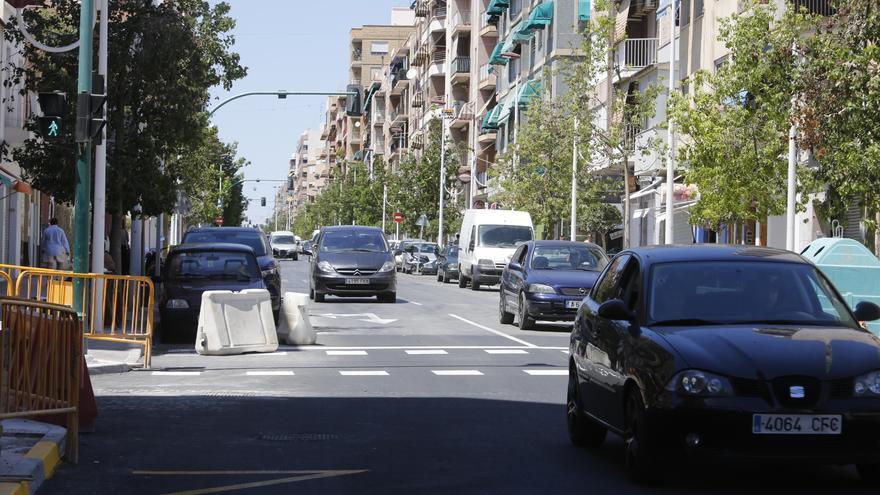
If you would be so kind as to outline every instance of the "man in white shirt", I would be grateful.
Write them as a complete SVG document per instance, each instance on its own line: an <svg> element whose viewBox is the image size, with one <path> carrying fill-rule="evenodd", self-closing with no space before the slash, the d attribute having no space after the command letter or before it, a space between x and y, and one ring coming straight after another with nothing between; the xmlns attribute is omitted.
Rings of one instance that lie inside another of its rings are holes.
<svg viewBox="0 0 880 495"><path fill-rule="evenodd" d="M43 231L41 240L42 264L44 268L63 270L68 269L70 253L70 248L68 240L64 231L59 227L57 218L52 218L48 227Z"/></svg>

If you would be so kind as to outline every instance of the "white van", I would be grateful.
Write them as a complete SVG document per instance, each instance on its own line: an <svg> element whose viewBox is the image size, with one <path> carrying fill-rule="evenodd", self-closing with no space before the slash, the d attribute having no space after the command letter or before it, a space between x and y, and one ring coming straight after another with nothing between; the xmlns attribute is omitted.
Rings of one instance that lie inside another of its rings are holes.
<svg viewBox="0 0 880 495"><path fill-rule="evenodd" d="M481 285L494 285L500 282L501 274L518 246L534 238L534 230L530 214L523 211L476 209L465 210L459 237L459 288L465 288L470 281L472 290L478 290Z"/></svg>

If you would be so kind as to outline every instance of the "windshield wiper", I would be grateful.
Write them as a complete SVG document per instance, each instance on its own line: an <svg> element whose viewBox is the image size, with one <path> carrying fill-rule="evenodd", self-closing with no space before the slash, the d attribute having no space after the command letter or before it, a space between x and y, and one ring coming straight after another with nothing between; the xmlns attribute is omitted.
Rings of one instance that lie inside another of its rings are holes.
<svg viewBox="0 0 880 495"><path fill-rule="evenodd" d="M657 321L650 324L650 326L690 326L713 325L717 325L726 324L723 322L714 321L695 318L685 318L681 319L674 319Z"/></svg>
<svg viewBox="0 0 880 495"><path fill-rule="evenodd" d="M376 250L363 248L353 248L346 251L361 252L368 252L372 253L381 252Z"/></svg>
<svg viewBox="0 0 880 495"><path fill-rule="evenodd" d="M818 320L802 320L780 319L768 319L764 320L745 320L728 322L730 324L741 325L800 325L817 326L840 325L839 322L824 320L826 321Z"/></svg>

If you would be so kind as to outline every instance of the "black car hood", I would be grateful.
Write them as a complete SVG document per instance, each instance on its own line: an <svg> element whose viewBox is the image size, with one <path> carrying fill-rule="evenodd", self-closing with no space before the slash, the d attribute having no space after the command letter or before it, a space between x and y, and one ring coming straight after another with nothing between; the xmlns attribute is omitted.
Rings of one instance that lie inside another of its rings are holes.
<svg viewBox="0 0 880 495"><path fill-rule="evenodd" d="M767 379L791 375L805 375L825 379L848 378L867 372L880 369L880 339L866 331L840 327L756 326L748 325L654 328L677 352L689 367L742 378Z"/></svg>
<svg viewBox="0 0 880 495"><path fill-rule="evenodd" d="M581 287L592 288L601 273L597 271L575 270L533 270L528 273L527 282L562 287Z"/></svg>
<svg viewBox="0 0 880 495"><path fill-rule="evenodd" d="M365 252L350 251L346 252L319 252L316 262L327 261L336 269L353 269L357 268L362 269L379 270L386 261L391 261L392 259L389 252Z"/></svg>

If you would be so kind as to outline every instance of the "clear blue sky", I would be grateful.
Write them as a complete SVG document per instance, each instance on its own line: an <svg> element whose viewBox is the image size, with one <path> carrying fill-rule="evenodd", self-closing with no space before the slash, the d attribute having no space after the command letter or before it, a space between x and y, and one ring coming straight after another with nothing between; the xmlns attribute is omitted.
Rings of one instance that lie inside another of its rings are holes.
<svg viewBox="0 0 880 495"><path fill-rule="evenodd" d="M236 39L234 50L241 55L241 63L248 68L248 76L236 83L229 93L218 87L212 91L212 106L234 93L284 89L290 91L330 91L343 90L348 82L348 37L350 28L366 24L389 24L392 6L409 6L410 0L227 0L237 24L234 32ZM307 128L315 128L320 124L325 97L290 97L283 99L267 96L251 96L231 103L223 107L212 119L224 141L238 143L239 156L252 162L245 170L246 179L284 179L299 135ZM273 184L246 182L244 190L246 197L258 199L251 202L247 214L250 221L259 223L271 215ZM267 208L260 207L259 199L267 196Z"/></svg>

